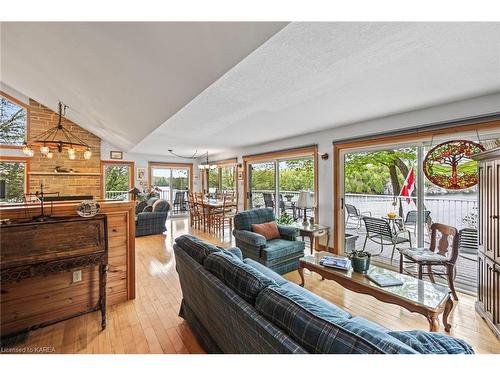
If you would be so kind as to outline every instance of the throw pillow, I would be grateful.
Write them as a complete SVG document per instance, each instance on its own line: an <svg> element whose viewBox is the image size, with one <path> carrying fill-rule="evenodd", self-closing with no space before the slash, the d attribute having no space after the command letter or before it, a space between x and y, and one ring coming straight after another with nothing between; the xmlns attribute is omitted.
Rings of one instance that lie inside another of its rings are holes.
<svg viewBox="0 0 500 375"><path fill-rule="evenodd" d="M252 229L252 231L263 236L268 240L276 239L281 237L280 234L278 227L275 221L271 221L273 222L269 222L260 224L253 224L251 225Z"/></svg>

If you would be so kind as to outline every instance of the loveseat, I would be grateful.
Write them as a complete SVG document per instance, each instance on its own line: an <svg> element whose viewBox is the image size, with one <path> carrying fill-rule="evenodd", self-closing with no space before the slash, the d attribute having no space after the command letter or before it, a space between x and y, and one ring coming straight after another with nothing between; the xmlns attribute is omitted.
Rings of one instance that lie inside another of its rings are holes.
<svg viewBox="0 0 500 375"><path fill-rule="evenodd" d="M280 238L268 240L263 236L252 231L252 224L259 224L277 221L272 208L259 208L240 212L234 216L234 227L233 234L235 238L236 246L240 248L245 258L250 258L262 264L280 274L284 274L298 269L299 259L304 256L305 242L296 240L300 230L294 227L278 224L278 229L280 234Z"/></svg>
<svg viewBox="0 0 500 375"><path fill-rule="evenodd" d="M176 238L174 246L175 259L183 296L179 315L187 321L197 339L208 353L362 353L390 354L401 353L449 354L474 352L466 342L442 334L419 331L392 331L361 317L355 317L333 304L290 282L263 265L249 258L244 259L239 248L225 250L190 235L184 235Z"/></svg>

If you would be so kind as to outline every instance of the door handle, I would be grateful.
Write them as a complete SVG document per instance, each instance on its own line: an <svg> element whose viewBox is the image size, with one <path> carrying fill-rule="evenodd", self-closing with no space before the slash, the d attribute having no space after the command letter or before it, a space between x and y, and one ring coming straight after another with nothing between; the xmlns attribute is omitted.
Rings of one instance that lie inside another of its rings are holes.
<svg viewBox="0 0 500 375"><path fill-rule="evenodd" d="M344 198L341 198L341 209L344 209Z"/></svg>

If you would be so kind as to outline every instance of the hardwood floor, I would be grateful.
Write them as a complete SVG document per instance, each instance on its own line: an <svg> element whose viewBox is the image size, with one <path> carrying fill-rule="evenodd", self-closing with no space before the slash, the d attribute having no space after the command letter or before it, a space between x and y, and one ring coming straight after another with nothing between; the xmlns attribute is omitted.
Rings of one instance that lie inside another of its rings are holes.
<svg viewBox="0 0 500 375"><path fill-rule="evenodd" d="M27 340L16 348L48 347L45 352L66 353L204 353L187 325L177 314L181 299L181 291L174 263L172 244L175 237L185 233L191 233L219 245L227 247L231 244L226 230L225 242L211 237L204 233L190 229L186 218L168 219L168 234L142 237L136 238L136 299L109 308L107 330L101 331L99 326L100 317L98 312L86 315L31 332ZM428 323L423 316L411 313L399 307L380 302L369 296L364 296L348 291L331 281L321 281L320 276L306 272L305 277L306 288L345 309L354 315L360 315L393 330L401 330L428 329ZM451 314L451 336L464 339L472 345L477 353L500 353L500 343L482 319L475 313L473 297L459 293L460 301ZM299 282L298 272L292 272L284 277L294 282ZM445 333L441 326L441 332Z"/></svg>

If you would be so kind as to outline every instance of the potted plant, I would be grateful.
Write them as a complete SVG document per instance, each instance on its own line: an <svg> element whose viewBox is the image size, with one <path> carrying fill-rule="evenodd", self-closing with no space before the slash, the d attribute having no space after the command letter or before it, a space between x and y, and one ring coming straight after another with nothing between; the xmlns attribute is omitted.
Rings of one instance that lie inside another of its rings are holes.
<svg viewBox="0 0 500 375"><path fill-rule="evenodd" d="M285 212L277 219L277 224L290 225L294 223L294 221L292 217Z"/></svg>
<svg viewBox="0 0 500 375"><path fill-rule="evenodd" d="M369 269L370 263L371 254L363 250L353 250L348 256L351 261L352 266L354 271L362 273L366 273Z"/></svg>

